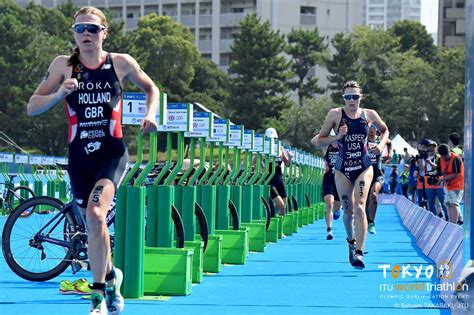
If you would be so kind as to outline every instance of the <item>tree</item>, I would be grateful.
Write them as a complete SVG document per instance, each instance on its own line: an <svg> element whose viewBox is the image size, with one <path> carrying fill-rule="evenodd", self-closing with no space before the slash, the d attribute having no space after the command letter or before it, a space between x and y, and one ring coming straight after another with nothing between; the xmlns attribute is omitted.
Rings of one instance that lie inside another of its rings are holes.
<svg viewBox="0 0 474 315"><path fill-rule="evenodd" d="M49 9L31 4L24 9L6 0L0 6L0 44L2 51L0 58L0 72L5 75L0 76L0 120L2 124L1 129L21 146L35 147L47 154L64 154L66 149L67 129L64 117L64 110L58 106L48 112L48 120L43 116L31 118L26 115L26 104L37 86L46 73L49 65L55 56L69 52L70 24L60 11L55 9Z"/></svg>
<svg viewBox="0 0 474 315"><path fill-rule="evenodd" d="M317 27L312 30L294 29L287 35L288 44L286 48L286 53L291 56L292 60L291 67L292 71L296 74L296 80L289 81L289 85L292 90L298 91L299 104L303 106L303 99L312 97L316 94L320 94L324 92L324 89L318 85L318 78L309 76L311 69L314 69L318 65L323 65L324 61L324 56L327 52L327 44L324 43L324 36L321 36Z"/></svg>
<svg viewBox="0 0 474 315"><path fill-rule="evenodd" d="M464 118L465 70L464 65L466 56L464 47L451 48L443 47L438 49L432 63L434 71L434 79L432 83L431 100L428 113L430 121L428 132L434 135L442 142L447 142L447 137L450 132L455 131L463 134L464 126Z"/></svg>
<svg viewBox="0 0 474 315"><path fill-rule="evenodd" d="M194 76L194 68L199 59L200 55L198 50L194 44L194 37L187 27L166 16L159 16L153 13L145 16L140 19L138 23L138 27L132 31L131 38L131 50L134 56L147 74L155 81L155 83L167 93L169 101L182 101L191 90L189 86Z"/></svg>
<svg viewBox="0 0 474 315"><path fill-rule="evenodd" d="M358 27L353 34L354 38L354 46L355 52L358 57L358 61L359 66L357 76L357 81L363 88L365 99L364 103L366 107L377 110L386 99L388 95L383 82L391 78L390 66L393 53L397 52L399 48L399 43L397 38L382 30L372 30L367 27Z"/></svg>
<svg viewBox="0 0 474 315"><path fill-rule="evenodd" d="M217 67L215 63L209 60L200 59L195 67L195 75L190 85L190 88L193 92L188 95L187 99L194 102L199 102L215 113L220 115L224 115L224 108L229 98L229 79L228 75Z"/></svg>
<svg viewBox="0 0 474 315"><path fill-rule="evenodd" d="M327 112L335 105L327 95L318 99L306 99L302 106L295 103L290 107L283 110L282 115L286 119L272 120L268 122L268 126L272 126L278 130L281 139L285 142L292 146L295 146L309 152L318 152L310 143L310 140L318 133L325 119Z"/></svg>
<svg viewBox="0 0 474 315"><path fill-rule="evenodd" d="M406 52L410 50L410 49L414 49L416 53L415 55L420 58L428 62L432 62L435 56L436 52L436 48L434 44L433 39L427 31L425 26L419 22L410 20L403 20L395 23L396 24L389 29L390 33L399 38L400 46L400 52Z"/></svg>
<svg viewBox="0 0 474 315"><path fill-rule="evenodd" d="M330 41L336 52L329 58L325 58L325 64L328 71L330 73L327 78L329 82L328 87L332 91L331 96L334 103L340 103L341 101L342 88L345 82L356 79L356 75L358 71L359 65L357 62L358 56L353 47L353 35L344 35L344 33L337 33Z"/></svg>
<svg viewBox="0 0 474 315"><path fill-rule="evenodd" d="M406 53L395 53L391 55L390 78L383 82L387 97L379 107L378 112L387 124L392 135L399 133L407 140L419 141L426 133L426 129L427 125L421 119L426 112L430 116L430 120L435 118L435 113L433 113L432 99L434 75L431 65L422 59L415 56L414 51Z"/></svg>
<svg viewBox="0 0 474 315"><path fill-rule="evenodd" d="M291 102L288 96L288 90L287 81L290 75L288 71L288 63L283 55L285 44L283 36L277 31L272 31L269 21L262 23L256 14L248 14L240 23L240 31L236 34L232 50L230 72L232 78L231 83L231 95L228 107L232 119L248 128L258 130L263 128L265 119L279 118L283 109L289 107Z"/></svg>

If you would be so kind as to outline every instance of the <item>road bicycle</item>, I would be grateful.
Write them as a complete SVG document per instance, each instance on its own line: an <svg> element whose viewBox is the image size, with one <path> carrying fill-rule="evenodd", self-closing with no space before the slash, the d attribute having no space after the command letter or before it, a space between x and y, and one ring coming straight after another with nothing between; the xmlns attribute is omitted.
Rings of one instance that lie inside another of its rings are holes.
<svg viewBox="0 0 474 315"><path fill-rule="evenodd" d="M87 244L87 230L83 217L77 207L71 202L65 204L58 199L46 196L42 196L29 199L20 204L8 218L5 224L2 235L2 250L8 266L19 276L30 281L46 281L54 278L62 273L72 264L77 270L88 265ZM184 226L180 215L176 208L172 207L172 219L176 227L177 241L177 247L184 248ZM115 221L116 207L113 201L106 218L106 223L109 228L111 247L114 248L114 232L113 225ZM48 214L39 215L30 209L38 207L47 210ZM201 234L207 233L207 221L200 222ZM34 214L23 218L23 212ZM207 245L207 234L204 238Z"/></svg>
<svg viewBox="0 0 474 315"><path fill-rule="evenodd" d="M45 281L55 278L72 265L73 273L88 266L87 243L87 230L85 221L74 201L64 203L58 199L46 196L41 196L28 199L21 203L11 214L7 219L2 234L2 249L4 257L9 267L19 276L30 281ZM176 247L183 248L185 239L184 225L179 211L172 205L171 210L176 236ZM204 252L207 246L209 232L208 223L204 212L197 202L194 206L194 211L199 225L201 238L204 243ZM111 250L114 248L114 225L116 212L115 197L106 215L106 223L109 229ZM157 175L158 170L147 175L152 179ZM145 232L146 230L146 208L145 210ZM146 180L150 185L153 180ZM42 211L34 211L38 208Z"/></svg>
<svg viewBox="0 0 474 315"><path fill-rule="evenodd" d="M2 213L7 215L11 214L18 205L22 202L35 196L34 192L30 187L26 186L19 186L15 187L14 183L14 179L17 175L10 175L10 180L6 182L0 184L4 186L4 190L0 197L0 208L2 209ZM31 208L29 212L24 211L20 217L26 217L31 215L35 208Z"/></svg>

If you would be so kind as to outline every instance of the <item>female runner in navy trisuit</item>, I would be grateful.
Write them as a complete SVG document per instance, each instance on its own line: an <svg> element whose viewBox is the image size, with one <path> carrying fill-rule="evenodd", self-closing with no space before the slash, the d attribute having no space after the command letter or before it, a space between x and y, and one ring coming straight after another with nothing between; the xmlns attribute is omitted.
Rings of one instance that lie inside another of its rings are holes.
<svg viewBox="0 0 474 315"><path fill-rule="evenodd" d="M122 139L121 117L122 109L122 88L127 78L147 93L147 111L143 119L141 127L144 133L156 130L157 126L155 117L159 101L159 90L146 73L141 70L136 60L127 54L109 53L102 49L103 42L107 35L107 21L102 11L93 7L84 7L76 12L72 28L77 46L72 56L58 56L53 60L45 77L31 98L28 105L28 113L33 116L42 113L64 99L69 126L69 162L68 169L76 203L81 211L86 217L88 232L88 253L93 279L90 314L119 314L124 306L124 301L119 292L123 274L112 266L108 229L105 223L105 216L127 167L128 161L127 149Z"/></svg>
<svg viewBox="0 0 474 315"><path fill-rule="evenodd" d="M365 211L365 206L370 186L373 176L373 170L370 157L368 153L369 149L367 140L369 127L372 124L376 125L381 133L380 142L372 145L370 149L375 153L382 152L390 134L386 125L374 110L360 108L360 103L363 95L361 87L354 81L350 81L344 84L342 91L345 104L344 108L336 108L329 111L322 127L316 144L321 147L337 142L339 147L339 154L335 167L335 179L337 190L341 200L344 211L344 223L347 235L347 240L349 244L349 262L358 269L364 269L363 252L367 231L367 221ZM337 130L337 134L333 136L329 135L331 129ZM355 234L354 231L354 212L355 214Z"/></svg>

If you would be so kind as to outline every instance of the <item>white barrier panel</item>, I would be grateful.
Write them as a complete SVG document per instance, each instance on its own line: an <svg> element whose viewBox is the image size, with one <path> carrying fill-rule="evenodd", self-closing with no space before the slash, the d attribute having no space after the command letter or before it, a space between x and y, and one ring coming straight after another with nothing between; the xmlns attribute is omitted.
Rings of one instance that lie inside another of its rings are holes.
<svg viewBox="0 0 474 315"><path fill-rule="evenodd" d="M406 211L404 216L402 216L402 220L405 226L406 226L408 222L412 219L413 216L415 216L415 209L419 207L411 203L411 205L407 206L405 211Z"/></svg>
<svg viewBox="0 0 474 315"><path fill-rule="evenodd" d="M441 297L446 303L450 303L452 300L453 294L455 294L456 289L455 289L463 268L462 260L463 252L463 246L462 242L461 242L450 261L447 262L451 264L450 265L451 274L446 277L440 278L440 283L442 286L443 290L439 290L442 292ZM460 294L467 291L461 287L457 287L461 289ZM439 263L436 265L439 266Z"/></svg>
<svg viewBox="0 0 474 315"><path fill-rule="evenodd" d="M431 251L428 256L436 262L441 261L450 261L455 251L462 242L463 236L463 228L456 224L448 223L435 245Z"/></svg>
<svg viewBox="0 0 474 315"><path fill-rule="evenodd" d="M412 234L415 235L415 230L417 230L418 229L420 225L422 220L425 218L427 213L430 213L426 209L418 207L416 211L418 211L418 214L413 222L413 223L409 229Z"/></svg>
<svg viewBox="0 0 474 315"><path fill-rule="evenodd" d="M412 214L405 224L407 228L410 232L413 232L413 229L416 222L417 221L419 220L422 214L425 210L417 206L414 206L411 211L412 211Z"/></svg>
<svg viewBox="0 0 474 315"><path fill-rule="evenodd" d="M426 227L431 217L435 217L434 216L431 212L427 211L424 211L422 215L422 218L419 223L417 229L416 227L412 233L417 241L423 231Z"/></svg>
<svg viewBox="0 0 474 315"><path fill-rule="evenodd" d="M422 233L420 237L417 241L417 244L425 255L427 256L440 236L447 224L446 220L441 220L440 218L433 216L428 223L427 227L425 229Z"/></svg>
<svg viewBox="0 0 474 315"><path fill-rule="evenodd" d="M461 294L467 290L463 287L457 286L462 269L463 241L463 228L455 224L447 222L423 208L419 207L404 197L400 197L396 202L396 206L400 216L405 226L412 234L415 237L417 246L422 250L422 252L436 263L436 277L439 278L439 283L433 283L436 287L435 291L446 303L450 303L455 293Z"/></svg>
<svg viewBox="0 0 474 315"><path fill-rule="evenodd" d="M388 194L382 194L380 195L379 196L379 203L382 204L396 204L397 200L397 197L395 197L400 195Z"/></svg>

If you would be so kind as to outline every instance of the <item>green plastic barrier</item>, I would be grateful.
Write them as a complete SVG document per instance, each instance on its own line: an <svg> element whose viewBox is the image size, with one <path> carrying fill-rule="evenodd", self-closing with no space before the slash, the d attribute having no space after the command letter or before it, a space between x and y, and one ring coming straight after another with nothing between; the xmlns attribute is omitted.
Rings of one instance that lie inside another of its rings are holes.
<svg viewBox="0 0 474 315"><path fill-rule="evenodd" d="M34 179L33 189L35 194L35 196L42 196L44 195L43 182L40 176L39 171L39 164L40 166L42 161L41 157L37 156L30 156L30 164L32 168L32 176Z"/></svg>
<svg viewBox="0 0 474 315"><path fill-rule="evenodd" d="M157 155L157 132L152 132L149 137L150 157L146 165L132 184L132 179L138 171L143 157L143 139L140 131L138 131L137 144L137 162L118 189L117 196L116 234L115 238L114 261L116 265L124 270L124 278L123 293L125 298L140 298L144 295L186 295L191 293L192 264L194 251L182 248L171 248L173 239L173 233L168 233L172 225L172 186L141 186L156 163ZM142 93L124 93L123 98L124 109L123 114L123 124L139 125L146 107L146 96ZM166 94L162 94L160 98L160 113L156 118L162 128L167 118ZM147 209L147 235L145 247L145 200ZM167 169L163 169L154 183L158 182L166 175ZM168 242L169 248L158 247L160 242ZM158 223L170 226L169 230L161 227ZM170 134L168 147L171 148ZM164 201L164 207L160 203Z"/></svg>
<svg viewBox="0 0 474 315"><path fill-rule="evenodd" d="M208 181L208 185L214 185L217 187L216 192L217 199L216 218L216 228L215 233L222 236L222 262L232 264L244 264L249 251L248 242L248 227L241 228L239 224L239 219L237 211L230 202L230 185L220 184L223 180L228 171L229 161L229 147L225 147L225 157L224 162L222 156L224 148L223 143L228 143L230 126L228 120L215 119L213 128L216 134L208 140L218 143L219 149L217 169ZM230 211L233 211L232 222L232 229L230 229Z"/></svg>
<svg viewBox="0 0 474 315"><path fill-rule="evenodd" d="M185 133L185 136L191 137L190 148L190 161L194 160L194 142L199 139L200 154L199 155L199 166L195 171L192 177L188 178L186 186L195 188L196 194L196 202L194 205L197 217L202 210L203 215L199 221L206 220L207 226L207 237L201 227L197 224L197 231L207 238L207 244L203 253L203 263L202 267L203 271L216 273L220 271L222 260L222 236L215 234L216 202L216 187L209 185L203 185L212 170L212 160L214 144L210 142L210 155L208 172L205 172L206 156L206 138L212 138L214 134L213 130L214 118L213 113L207 112L193 112L193 131ZM192 169L190 166L182 178L184 180L189 174ZM195 239L202 239L201 234Z"/></svg>
<svg viewBox="0 0 474 315"><path fill-rule="evenodd" d="M250 185L246 185L242 187L251 173L252 154L249 150L253 150L254 132L250 130L245 130L243 134L242 148L245 154L244 163L244 168L239 178L237 179L235 189L235 198L239 198L242 206L242 217L245 217L245 223L242 219L242 226L249 228L249 250L257 252L263 252L266 245L267 226L266 221L253 221L251 220L253 209L254 187Z"/></svg>

